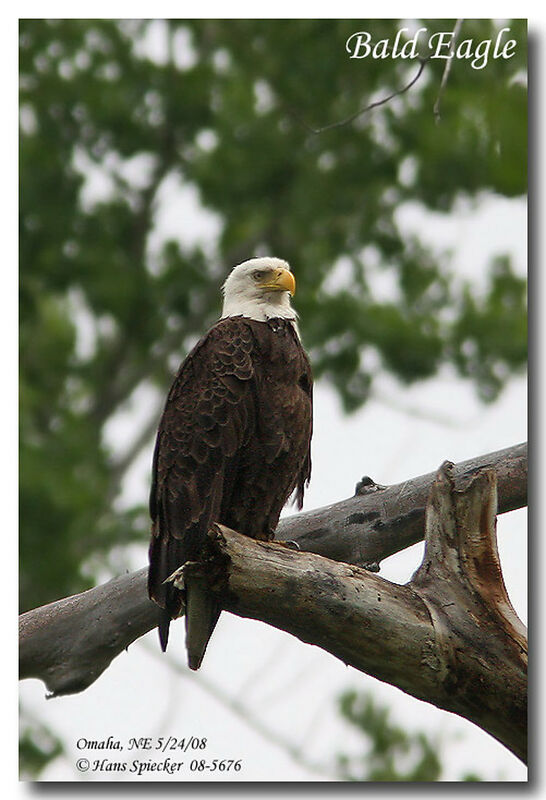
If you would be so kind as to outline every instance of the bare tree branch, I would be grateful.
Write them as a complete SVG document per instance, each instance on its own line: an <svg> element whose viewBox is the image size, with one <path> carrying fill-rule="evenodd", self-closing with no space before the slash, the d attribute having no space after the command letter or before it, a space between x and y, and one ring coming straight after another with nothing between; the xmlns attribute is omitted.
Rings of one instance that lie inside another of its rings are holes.
<svg viewBox="0 0 546 800"><path fill-rule="evenodd" d="M330 130L346 126L365 113L386 104L396 97L402 95L411 89L420 78L428 59L419 58L420 65L418 70L412 79L400 89L394 91L383 98L369 104L342 120L331 123L318 128L315 128L303 120L293 109L288 112L310 133L314 135L318 135Z"/></svg>
<svg viewBox="0 0 546 800"><path fill-rule="evenodd" d="M391 583L358 567L342 564L311 553L292 553L279 545L257 542L219 525L212 529L204 553L210 590L216 594L224 609L243 617L259 619L329 652L350 666L398 687L409 694L465 717L487 731L525 762L526 757L527 703L526 696L527 632L511 605L502 578L496 543L497 480L494 470L486 469L473 478L464 490L455 490L451 465L447 461L438 471L427 506L426 549L422 565L406 586Z"/></svg>
<svg viewBox="0 0 546 800"><path fill-rule="evenodd" d="M53 696L83 691L106 669L114 658L134 641L158 624L158 608L148 598L146 588L147 567L136 572L118 577L103 585L25 613L20 616L20 678L41 678ZM346 570L348 564L365 565L378 561L423 539L426 500L434 480L434 474L430 473L398 485L381 489L371 482L365 484L354 497L328 507L281 520L277 533L279 539L297 541L301 550L322 555L333 561L342 561ZM453 484L458 487L486 466L494 469L498 477L499 513L526 506L527 467L527 445L517 446L463 462L453 468ZM304 556L281 548L287 559ZM246 540L249 548L253 541Z"/></svg>
<svg viewBox="0 0 546 800"><path fill-rule="evenodd" d="M400 484L387 487L378 487L368 478L360 482L355 496L325 508L321 508L281 520L275 538L297 541L301 550L317 553L331 559L362 566L380 561L424 539L425 504L436 474L429 473ZM525 443L461 462L454 467L454 479L457 486L461 486L484 467L494 468L498 475L499 513L504 513L527 505L527 447Z"/></svg>
<svg viewBox="0 0 546 800"><path fill-rule="evenodd" d="M458 19L454 27L452 34L452 39L450 49L449 58L447 58L440 85L437 97L433 107L433 112L436 124L440 123L440 102L448 80L452 65L455 46L463 21L463 19Z"/></svg>
<svg viewBox="0 0 546 800"><path fill-rule="evenodd" d="M134 641L156 626L159 620L159 609L148 597L146 589L147 567L138 571L118 577L100 586L25 613L20 616L19 662L20 678L39 677L54 696L81 692L95 681L116 657Z"/></svg>

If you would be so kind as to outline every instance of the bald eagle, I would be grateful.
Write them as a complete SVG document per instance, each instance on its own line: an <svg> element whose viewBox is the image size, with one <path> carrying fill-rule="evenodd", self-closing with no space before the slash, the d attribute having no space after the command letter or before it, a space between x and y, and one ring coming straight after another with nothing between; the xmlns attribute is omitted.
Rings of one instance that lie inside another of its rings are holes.
<svg viewBox="0 0 546 800"><path fill-rule="evenodd" d="M211 523L217 522L257 540L271 541L283 507L293 493L300 509L311 472L310 444L312 431L312 377L309 362L300 341L296 313L289 300L295 291L295 280L287 262L276 258L253 258L235 267L225 281L222 317L197 344L183 362L170 390L159 426L153 460L150 506L152 533L149 555L148 589L150 597L161 607L159 633L162 650L166 650L170 623L185 609L187 661L191 669L198 669L221 611L203 581L186 574L182 591L165 580L182 565L197 560Z"/></svg>

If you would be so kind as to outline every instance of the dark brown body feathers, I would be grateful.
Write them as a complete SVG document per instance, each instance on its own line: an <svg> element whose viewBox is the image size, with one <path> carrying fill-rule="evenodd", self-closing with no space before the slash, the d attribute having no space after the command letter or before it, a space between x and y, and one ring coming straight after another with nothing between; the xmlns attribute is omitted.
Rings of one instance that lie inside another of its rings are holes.
<svg viewBox="0 0 546 800"><path fill-rule="evenodd" d="M309 362L291 322L280 318L261 322L242 317L229 317L219 321L198 343L182 364L171 388L159 427L154 455L150 508L153 523L148 581L149 595L166 611L160 629L161 647L166 648L170 620L178 616L184 601L183 593L163 581L187 561L196 560L210 525L219 522L255 539L272 539L283 506L294 491L300 508L311 470L310 447L312 428L312 378ZM204 648L218 618L219 609L212 608L208 613Z"/></svg>

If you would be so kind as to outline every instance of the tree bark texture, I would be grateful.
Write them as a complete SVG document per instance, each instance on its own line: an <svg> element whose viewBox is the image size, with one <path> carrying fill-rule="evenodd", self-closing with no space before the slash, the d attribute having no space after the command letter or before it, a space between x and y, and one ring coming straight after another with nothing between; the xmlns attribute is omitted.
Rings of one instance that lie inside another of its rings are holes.
<svg viewBox="0 0 546 800"><path fill-rule="evenodd" d="M365 566L376 563L422 540L424 536L425 506L436 474L432 472L396 485L384 487L377 486L370 478L364 477L357 486L355 496L329 506L303 513L281 520L277 530L276 539L297 541L301 550L316 553L338 561ZM527 475L528 467L527 444L523 443L462 462L454 466L453 477L456 488L464 485L483 468L490 468L496 470L499 500L498 513L505 513L527 505Z"/></svg>
<svg viewBox="0 0 546 800"><path fill-rule="evenodd" d="M280 545L255 542L218 524L209 533L210 544L203 555L205 570L210 590L217 594L223 608L241 616L261 620L320 647L359 670L397 686L412 695L471 720L499 740L522 760L526 759L527 702L526 698L527 632L510 603L502 577L496 542L497 487L495 471L484 470L463 490L454 489L453 465L446 462L439 470L427 504L426 547L423 562L408 584L399 586L357 567L308 553L294 553Z"/></svg>
<svg viewBox="0 0 546 800"><path fill-rule="evenodd" d="M326 650L356 668L392 684L417 697L471 719L524 759L525 747L525 630L508 601L498 560L494 526L498 484L499 512L526 505L527 461L525 444L455 465L392 487L379 487L365 479L352 499L280 521L278 539L298 541L301 553L275 543L259 543L216 525L203 555L210 585L226 610L271 624ZM125 647L157 625L158 609L147 597L145 568L83 593L23 614L20 619L20 677L40 677L54 696L78 692L90 685ZM426 546L423 564L406 587L393 584L358 566L374 563L424 538L426 505Z"/></svg>

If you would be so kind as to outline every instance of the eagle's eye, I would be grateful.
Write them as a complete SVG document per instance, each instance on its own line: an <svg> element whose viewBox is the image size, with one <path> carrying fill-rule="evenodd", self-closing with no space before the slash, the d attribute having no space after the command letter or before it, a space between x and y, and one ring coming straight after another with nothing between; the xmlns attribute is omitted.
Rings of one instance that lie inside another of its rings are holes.
<svg viewBox="0 0 546 800"><path fill-rule="evenodd" d="M252 276L255 281L259 281L263 276L263 275L262 271L258 270L254 270L256 271L253 271Z"/></svg>

